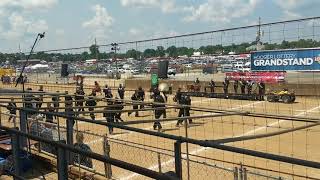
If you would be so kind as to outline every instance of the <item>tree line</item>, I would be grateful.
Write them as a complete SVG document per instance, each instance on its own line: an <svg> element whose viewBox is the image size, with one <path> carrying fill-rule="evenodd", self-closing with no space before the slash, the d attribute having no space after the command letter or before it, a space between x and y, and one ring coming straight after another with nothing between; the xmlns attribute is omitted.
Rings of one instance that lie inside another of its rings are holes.
<svg viewBox="0 0 320 180"><path fill-rule="evenodd" d="M234 52L237 54L245 53L249 53L248 48L256 44L254 42L250 43L232 44L227 46L217 45L212 45L202 46L196 49L195 48L171 46L165 49L162 45L155 48L150 48L140 51L133 49L126 51L126 53L102 52L99 51L99 47L95 45L90 46L89 51L85 51L81 53L51 53L39 52L32 55L31 59L40 59L49 62L62 61L66 62L79 61L83 61L89 59L108 59L116 57L119 58L133 58L138 60L146 58L157 57L169 57L176 58L180 56L192 56L194 52L200 52L204 55L225 55L230 52ZM320 47L320 41L309 39L301 39L297 41L285 41L285 40L280 43L263 43L265 50L286 49L301 48L305 48ZM18 61L16 60L26 59L27 54L19 53L0 53L0 63L8 61L14 64Z"/></svg>

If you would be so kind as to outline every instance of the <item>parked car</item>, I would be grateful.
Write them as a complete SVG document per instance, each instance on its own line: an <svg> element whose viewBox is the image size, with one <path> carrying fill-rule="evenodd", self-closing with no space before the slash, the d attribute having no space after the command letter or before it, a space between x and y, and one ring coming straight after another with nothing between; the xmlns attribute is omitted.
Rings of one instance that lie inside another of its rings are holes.
<svg viewBox="0 0 320 180"><path fill-rule="evenodd" d="M176 69L174 68L169 68L168 71L168 75L174 75L175 77L176 73Z"/></svg>

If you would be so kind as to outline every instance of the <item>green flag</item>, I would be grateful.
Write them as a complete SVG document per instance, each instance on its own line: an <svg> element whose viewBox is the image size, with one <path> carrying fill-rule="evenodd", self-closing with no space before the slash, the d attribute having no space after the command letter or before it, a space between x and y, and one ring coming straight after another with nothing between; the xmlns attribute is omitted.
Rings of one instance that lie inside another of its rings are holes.
<svg viewBox="0 0 320 180"><path fill-rule="evenodd" d="M158 75L156 74L152 74L151 77L151 85L154 86L158 85Z"/></svg>

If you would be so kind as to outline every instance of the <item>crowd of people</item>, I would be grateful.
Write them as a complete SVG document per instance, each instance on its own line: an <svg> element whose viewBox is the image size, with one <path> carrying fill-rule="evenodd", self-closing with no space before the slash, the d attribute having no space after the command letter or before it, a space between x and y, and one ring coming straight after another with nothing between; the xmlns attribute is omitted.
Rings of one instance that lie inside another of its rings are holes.
<svg viewBox="0 0 320 180"><path fill-rule="evenodd" d="M249 80L245 80L240 78L233 81L233 93L236 94L249 95L253 94L253 89L254 85L257 85L258 93L258 100L264 100L265 90L265 83L262 81L254 82L256 81ZM222 82L223 86L223 92L226 96L227 95L230 93L229 89L230 83L231 85L229 78L224 78L226 79ZM210 91L211 93L215 93L216 84L212 79L209 83ZM198 79L194 82L196 83L200 83ZM240 86L240 90L239 92L239 88Z"/></svg>

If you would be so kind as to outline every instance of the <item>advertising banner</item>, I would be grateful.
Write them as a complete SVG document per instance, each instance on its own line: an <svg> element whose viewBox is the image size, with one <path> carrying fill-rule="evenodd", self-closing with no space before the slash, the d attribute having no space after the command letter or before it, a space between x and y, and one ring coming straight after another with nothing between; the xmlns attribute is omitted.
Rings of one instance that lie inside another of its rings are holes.
<svg viewBox="0 0 320 180"><path fill-rule="evenodd" d="M286 73L284 72L229 72L231 73L226 73L226 77L230 79L231 80L246 80L246 81L250 80L254 82L258 82L273 83L284 82Z"/></svg>
<svg viewBox="0 0 320 180"><path fill-rule="evenodd" d="M251 70L254 71L316 71L320 70L320 49L298 49L294 50L290 50L262 51L252 52L251 57Z"/></svg>

